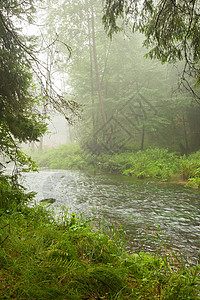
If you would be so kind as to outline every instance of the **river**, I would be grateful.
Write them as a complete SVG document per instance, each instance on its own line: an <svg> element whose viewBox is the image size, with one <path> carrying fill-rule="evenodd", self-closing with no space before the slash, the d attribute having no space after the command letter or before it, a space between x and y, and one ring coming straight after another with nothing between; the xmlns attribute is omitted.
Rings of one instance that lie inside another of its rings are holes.
<svg viewBox="0 0 200 300"><path fill-rule="evenodd" d="M37 192L36 199L38 202L45 198L55 198L56 202L51 206L55 206L57 210L64 206L71 212L78 214L82 213L86 216L94 216L106 222L110 225L115 224L118 226L122 226L127 235L129 251L144 251L153 252L158 250L162 244L164 248L170 248L176 251L180 251L190 259L192 263L198 262L198 253L200 246L200 191L196 191L190 190L176 184L162 183L157 183L149 181L137 180L133 180L132 178L119 175L103 174L94 174L86 172L61 170L42 170L38 173L28 173L24 179L24 184L27 186L28 190Z"/></svg>

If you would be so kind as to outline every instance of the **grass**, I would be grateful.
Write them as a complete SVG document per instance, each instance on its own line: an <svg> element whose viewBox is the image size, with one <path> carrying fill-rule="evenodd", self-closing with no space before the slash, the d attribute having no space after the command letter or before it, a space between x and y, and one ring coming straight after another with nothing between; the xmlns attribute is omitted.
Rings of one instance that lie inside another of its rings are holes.
<svg viewBox="0 0 200 300"><path fill-rule="evenodd" d="M197 299L200 292L200 265L189 267L174 253L167 252L162 256L157 255L153 256L148 253L135 253L129 254L125 251L121 241L119 235L103 234L101 230L93 230L88 220L69 214L64 209L59 216L55 219L52 212L47 210L42 206L28 207L22 204L18 209L14 209L8 213L2 212L0 218L0 299L68 299L172 299Z"/></svg>

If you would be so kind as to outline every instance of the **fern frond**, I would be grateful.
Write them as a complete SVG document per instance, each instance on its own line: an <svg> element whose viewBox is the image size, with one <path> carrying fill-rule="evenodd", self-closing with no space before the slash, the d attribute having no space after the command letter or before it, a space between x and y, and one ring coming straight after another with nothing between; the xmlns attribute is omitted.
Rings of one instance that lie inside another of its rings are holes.
<svg viewBox="0 0 200 300"><path fill-rule="evenodd" d="M47 256L48 260L52 266L52 264L53 264L59 267L63 267L64 268L69 272L74 269L77 268L78 263L76 260L70 259L69 260L69 255L67 251L65 251L58 249L47 250Z"/></svg>

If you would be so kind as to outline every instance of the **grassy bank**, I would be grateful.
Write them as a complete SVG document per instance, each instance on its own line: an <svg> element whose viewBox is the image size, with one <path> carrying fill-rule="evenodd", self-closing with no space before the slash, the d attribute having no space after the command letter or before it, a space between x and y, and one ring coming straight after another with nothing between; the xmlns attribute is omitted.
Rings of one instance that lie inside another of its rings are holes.
<svg viewBox="0 0 200 300"><path fill-rule="evenodd" d="M23 205L17 210L13 210L8 213L2 213L0 217L1 226L0 231L0 299L57 299L143 299L197 299L200 292L200 266L187 267L181 260L179 256L169 252L161 258L157 255L153 256L148 253L128 254L124 251L120 238L118 234L105 234L90 227L87 220L68 214L63 210L56 222L52 214L40 206L29 208Z"/></svg>
<svg viewBox="0 0 200 300"><path fill-rule="evenodd" d="M131 152L126 152L118 154L112 154L92 155L84 152L78 145L71 144L69 145L63 145L56 149L45 150L33 152L31 153L39 165L44 167L60 169L96 169L108 172L113 172L142 179L147 178L158 179L164 181L172 180L179 181L186 181L188 187L199 188L200 186L200 151L186 156L179 156L175 153L171 153L166 149L161 149L157 148L144 150L145 151Z"/></svg>

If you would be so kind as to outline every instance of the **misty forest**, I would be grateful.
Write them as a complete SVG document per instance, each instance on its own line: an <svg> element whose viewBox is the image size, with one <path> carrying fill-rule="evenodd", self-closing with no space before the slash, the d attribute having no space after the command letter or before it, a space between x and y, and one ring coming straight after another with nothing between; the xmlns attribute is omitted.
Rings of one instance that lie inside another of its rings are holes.
<svg viewBox="0 0 200 300"><path fill-rule="evenodd" d="M0 299L66 299L170 299L199 299L200 295L200 62L200 0L0 0Z"/></svg>

